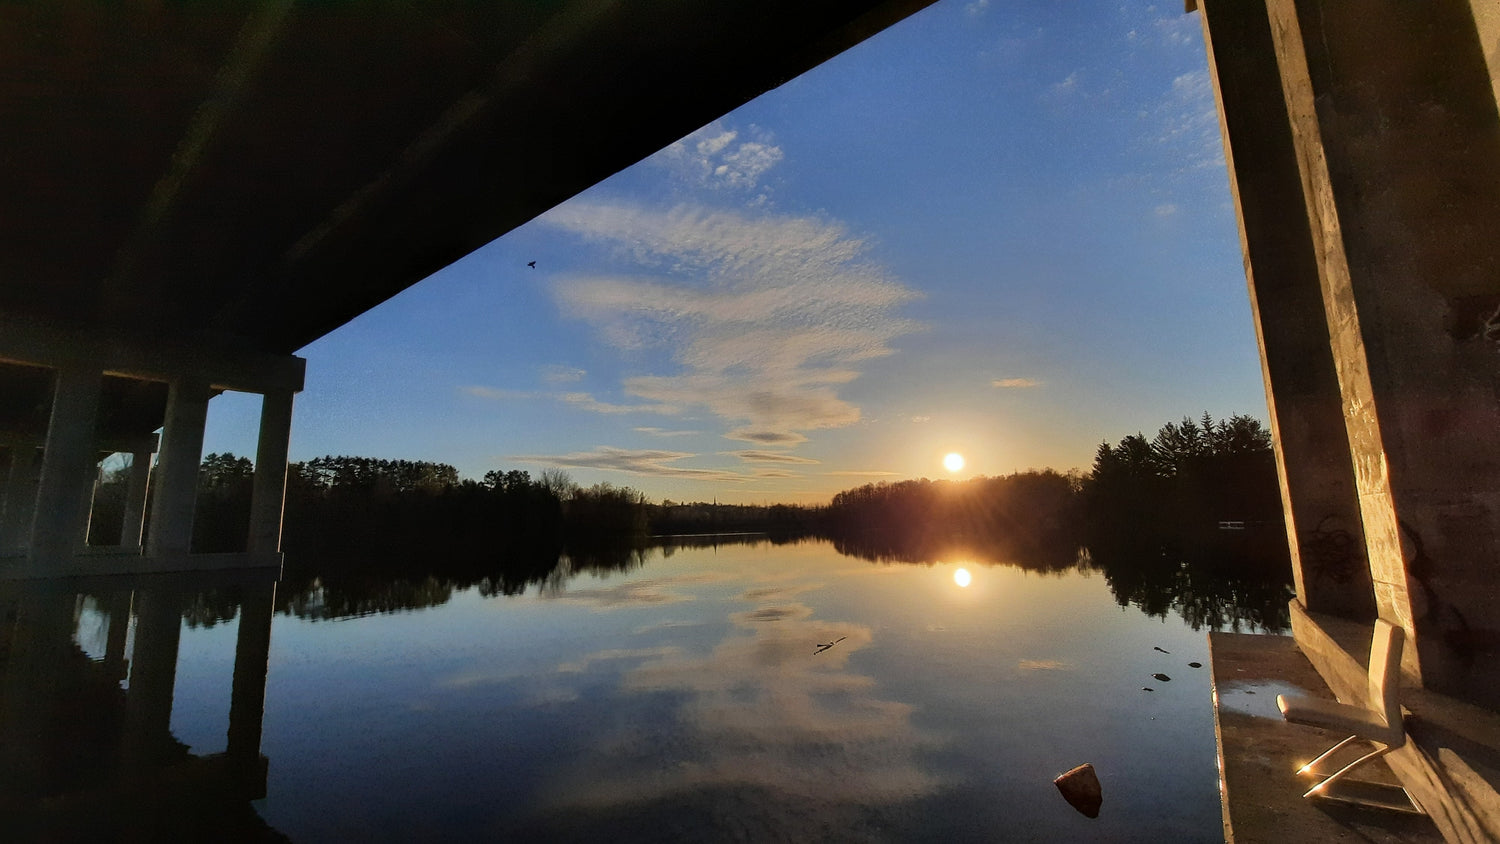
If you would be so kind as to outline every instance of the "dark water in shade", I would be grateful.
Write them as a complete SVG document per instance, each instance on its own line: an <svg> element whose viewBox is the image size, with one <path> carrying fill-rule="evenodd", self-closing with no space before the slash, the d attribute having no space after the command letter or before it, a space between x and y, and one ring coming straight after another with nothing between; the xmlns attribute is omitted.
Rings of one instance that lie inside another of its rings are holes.
<svg viewBox="0 0 1500 844"><path fill-rule="evenodd" d="M408 840L777 841L1222 841L1205 635L1172 612L1157 618L1117 603L1104 576L1084 569L1042 574L958 557L927 565L872 563L841 555L824 541L792 545L738 544L648 552L641 566L608 574L555 575L511 597L429 584L410 609L334 618L322 593L282 594L271 628L259 749L265 760L263 798L254 772L205 797L200 788L229 746L231 710L243 743L245 708L233 692L241 613L208 627L212 600L180 593L182 603L200 602L195 624L180 625L168 736L129 706L118 680L43 680L32 676L38 637L23 630L30 598L8 593L0 751L10 795L0 807L27 832L44 832L96 811L100 830L141 822L119 803L100 798L140 764L120 747L153 747L152 765L190 772L126 803L158 812L177 806L210 837L285 836L294 841ZM96 593L69 599L71 643L48 658L80 676L112 664L108 598ZM1103 785L1104 807L1092 821L1070 808L1051 783L1056 774L1091 761ZM62 717L93 720L102 750L48 724ZM22 702L50 694L70 703L45 715ZM123 643L128 657L142 644L138 618ZM63 688L90 685L91 710ZM42 783L19 772L28 764L47 769ZM58 814L59 792L79 811Z"/></svg>

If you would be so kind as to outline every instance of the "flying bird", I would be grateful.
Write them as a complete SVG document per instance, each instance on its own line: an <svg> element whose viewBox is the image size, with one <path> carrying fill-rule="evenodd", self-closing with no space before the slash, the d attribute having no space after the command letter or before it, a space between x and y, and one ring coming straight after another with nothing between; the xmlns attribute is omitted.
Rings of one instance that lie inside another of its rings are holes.
<svg viewBox="0 0 1500 844"><path fill-rule="evenodd" d="M840 637L828 643L822 643L818 644L818 650L815 651L815 655L827 650L831 648L835 645L845 640L848 637Z"/></svg>
<svg viewBox="0 0 1500 844"><path fill-rule="evenodd" d="M536 260L532 260L527 263L527 266L531 268L535 268L536 264Z"/></svg>

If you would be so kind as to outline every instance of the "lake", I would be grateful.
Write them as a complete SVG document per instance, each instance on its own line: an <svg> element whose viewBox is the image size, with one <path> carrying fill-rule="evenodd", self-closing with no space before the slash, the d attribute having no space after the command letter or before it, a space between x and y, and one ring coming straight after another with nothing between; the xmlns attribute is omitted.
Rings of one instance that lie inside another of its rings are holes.
<svg viewBox="0 0 1500 844"><path fill-rule="evenodd" d="M0 732L7 816L35 834L169 823L156 815L181 813L172 829L275 840L948 841L1222 841L1206 633L1216 624L1251 631L1277 622L1283 586L1220 588L1180 563L1164 565L1166 591L1143 589L1144 578L1089 562L1040 572L959 552L919 564L861 559L820 540L775 544L754 536L693 540L513 575L478 580L288 576L279 584L271 619L268 587L158 579L123 588L7 588ZM1061 798L1052 778L1086 761L1096 767L1104 794L1098 818L1086 818ZM240 608L240 588L262 596L258 623L254 598Z"/></svg>

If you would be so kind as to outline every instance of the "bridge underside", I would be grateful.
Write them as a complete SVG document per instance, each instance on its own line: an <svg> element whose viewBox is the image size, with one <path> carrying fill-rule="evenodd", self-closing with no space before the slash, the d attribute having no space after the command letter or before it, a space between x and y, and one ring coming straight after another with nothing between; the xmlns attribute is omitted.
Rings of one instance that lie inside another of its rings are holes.
<svg viewBox="0 0 1500 844"><path fill-rule="evenodd" d="M556 204L932 2L928 0L718 0L709 4L666 0L442 0L332 3L285 0L191 3L0 2L0 336L0 573L14 576L276 564L292 395L302 388L303 362L290 353ZM265 396L248 557L190 556L194 489L208 399L227 388ZM131 484L118 544L88 547L90 502L103 455L132 454Z"/></svg>

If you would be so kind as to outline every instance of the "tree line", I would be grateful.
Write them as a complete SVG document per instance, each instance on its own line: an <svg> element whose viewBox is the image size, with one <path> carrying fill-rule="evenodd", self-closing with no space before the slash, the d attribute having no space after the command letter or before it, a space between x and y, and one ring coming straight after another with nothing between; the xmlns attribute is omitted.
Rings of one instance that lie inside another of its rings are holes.
<svg viewBox="0 0 1500 844"><path fill-rule="evenodd" d="M763 532L780 542L805 536L830 539L841 552L880 562L933 562L960 548L976 562L1005 563L1047 573L1083 568L1103 571L1118 601L1158 614L1172 607L1212 623L1268 578L1273 585L1289 566L1270 434L1248 415L1216 420L1206 414L1165 425L1150 439L1139 433L1099 445L1088 473L1044 469L959 481L921 479L867 484L841 491L825 506L649 502L639 490L603 483L583 488L560 471L493 470L478 480L462 478L454 466L442 463L331 455L289 464L283 542L289 572L398 575L415 570L440 573L443 582L480 586L484 591L508 594L576 571L633 568L651 536ZM233 454L208 454L201 463L194 551L241 551L247 530L254 464ZM126 469L106 481L96 497L94 527L101 535L117 535ZM416 581L396 590L429 595L432 587ZM1187 565L1196 571L1194 584L1185 582ZM1285 603L1272 594L1261 606Z"/></svg>

